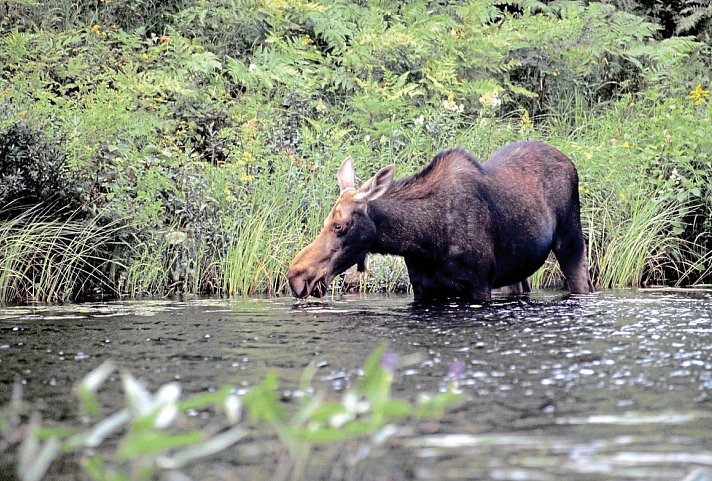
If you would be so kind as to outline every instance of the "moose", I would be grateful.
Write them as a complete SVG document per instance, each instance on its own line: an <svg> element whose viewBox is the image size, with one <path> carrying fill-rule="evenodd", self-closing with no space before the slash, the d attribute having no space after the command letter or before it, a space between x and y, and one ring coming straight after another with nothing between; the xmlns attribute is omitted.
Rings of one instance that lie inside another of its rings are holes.
<svg viewBox="0 0 712 481"><path fill-rule="evenodd" d="M555 254L571 293L593 293L581 223L577 171L569 158L553 146L534 141L520 141L500 148L482 165L464 150L456 149L440 152L420 173L394 181L394 165L384 167L357 189L352 157L345 159L337 173L340 195L314 241L299 252L291 263L287 276L294 297L323 296L334 277L356 264L363 272L367 254L373 253L397 255L404 258L416 301L461 300L490 300L493 287L511 294L530 292L527 278L543 265L552 250Z"/></svg>

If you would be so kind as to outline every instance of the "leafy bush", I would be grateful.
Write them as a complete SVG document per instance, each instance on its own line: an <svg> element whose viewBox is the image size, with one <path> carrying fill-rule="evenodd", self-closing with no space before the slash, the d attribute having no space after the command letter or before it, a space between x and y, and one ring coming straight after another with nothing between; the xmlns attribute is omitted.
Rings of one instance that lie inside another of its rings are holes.
<svg viewBox="0 0 712 481"><path fill-rule="evenodd" d="M66 159L61 143L46 136L40 129L25 122L17 122L0 129L0 206L10 206L17 211L23 206L31 206L41 203L55 204L68 208L68 212L78 207L78 196L73 190L65 169ZM10 215L11 211L5 210L4 216Z"/></svg>

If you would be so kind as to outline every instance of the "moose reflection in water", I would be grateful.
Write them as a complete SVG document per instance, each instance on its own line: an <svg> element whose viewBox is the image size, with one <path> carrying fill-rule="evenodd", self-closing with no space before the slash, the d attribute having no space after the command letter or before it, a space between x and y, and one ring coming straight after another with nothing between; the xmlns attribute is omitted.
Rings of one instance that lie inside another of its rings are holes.
<svg viewBox="0 0 712 481"><path fill-rule="evenodd" d="M340 196L324 222L324 227L314 241L297 254L289 267L288 278L293 294L300 298L323 295L333 278L355 264L363 271L367 253L391 254L404 257L416 301L459 298L466 300L489 300L493 288L504 287L508 293L522 293L530 290L527 278L543 265L549 253L553 250L572 293L593 293L581 224L577 172L571 160L554 147L535 141L521 141L502 147L481 165L465 151L457 149L440 153L418 174L394 181L394 165L383 168L360 187L356 189L353 162L350 157L343 162L337 174Z"/></svg>

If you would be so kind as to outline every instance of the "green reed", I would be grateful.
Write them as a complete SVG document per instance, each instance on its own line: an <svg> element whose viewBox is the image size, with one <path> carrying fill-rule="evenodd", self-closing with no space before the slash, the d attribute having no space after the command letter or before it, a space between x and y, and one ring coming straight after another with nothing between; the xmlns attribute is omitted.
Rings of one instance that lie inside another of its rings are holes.
<svg viewBox="0 0 712 481"><path fill-rule="evenodd" d="M30 301L63 302L72 299L73 295L92 287L111 290L112 286L105 274L108 264L118 262L110 257L116 233L122 228L117 224L101 225L95 220L53 220L48 216L55 213L54 209L39 206L26 211L12 219L0 222L0 302Z"/></svg>

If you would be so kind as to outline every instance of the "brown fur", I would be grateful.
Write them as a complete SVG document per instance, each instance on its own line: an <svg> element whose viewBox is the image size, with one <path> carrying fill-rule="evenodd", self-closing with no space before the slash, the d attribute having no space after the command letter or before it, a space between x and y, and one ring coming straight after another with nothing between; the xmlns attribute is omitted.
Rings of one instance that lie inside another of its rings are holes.
<svg viewBox="0 0 712 481"><path fill-rule="evenodd" d="M342 193L318 237L295 257L288 274L294 295L302 297L311 293L322 294L332 277L356 263L362 264L368 252L400 255L404 257L416 298L422 300L458 298L469 299L488 299L493 288L506 287L509 293L527 292L529 288L526 278L543 264L551 250L555 252L572 293L592 292L580 221L577 173L571 161L556 148L537 142L517 142L500 149L481 165L463 150L452 150L438 154L422 172L400 180L392 181L392 168L384 168L358 190L353 185L353 167L348 158L338 175Z"/></svg>

